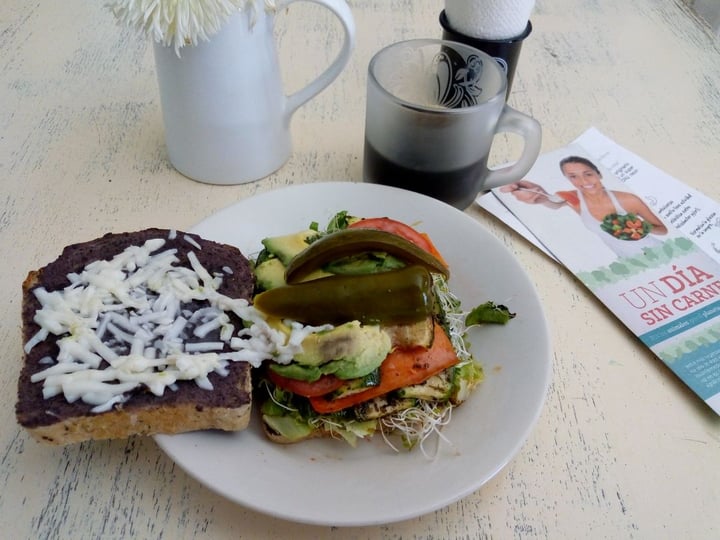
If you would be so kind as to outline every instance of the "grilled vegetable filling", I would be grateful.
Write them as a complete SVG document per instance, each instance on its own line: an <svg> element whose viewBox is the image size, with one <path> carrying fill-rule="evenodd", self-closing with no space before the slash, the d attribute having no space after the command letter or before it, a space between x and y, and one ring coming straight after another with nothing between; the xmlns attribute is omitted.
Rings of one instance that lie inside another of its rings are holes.
<svg viewBox="0 0 720 540"><path fill-rule="evenodd" d="M264 240L265 248L256 261L259 290L253 305L270 317L313 325L333 324L333 328L305 338L302 349L288 365L269 364L261 374L261 391L265 393L261 413L266 428L287 442L301 441L319 432L344 439L354 446L360 438L369 438L375 431L400 432L404 446L412 448L447 421L452 408L466 400L483 377L482 368L469 353L465 340L465 326L494 322L504 324L514 316L507 308L488 302L467 314L461 311L460 301L448 289L449 269L429 237L402 223L384 217L360 220L340 211L321 233L315 224L300 233Z"/></svg>

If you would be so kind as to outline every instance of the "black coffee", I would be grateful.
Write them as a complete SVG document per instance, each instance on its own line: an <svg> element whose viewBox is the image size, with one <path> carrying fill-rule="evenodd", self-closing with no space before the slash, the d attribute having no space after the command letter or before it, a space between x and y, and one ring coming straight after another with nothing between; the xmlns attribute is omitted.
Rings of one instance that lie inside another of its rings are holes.
<svg viewBox="0 0 720 540"><path fill-rule="evenodd" d="M462 210L471 205L478 193L482 177L486 169L487 155L477 162L462 168L446 171L434 171L430 172L418 169L409 168L391 161L377 151L366 139L364 147L364 166L363 175L366 182L382 184L405 189L424 194L443 201Z"/></svg>

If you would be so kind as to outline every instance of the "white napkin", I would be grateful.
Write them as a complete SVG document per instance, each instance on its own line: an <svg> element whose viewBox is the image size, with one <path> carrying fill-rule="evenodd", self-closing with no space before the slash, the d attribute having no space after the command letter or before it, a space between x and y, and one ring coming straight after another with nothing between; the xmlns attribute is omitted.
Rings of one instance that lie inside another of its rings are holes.
<svg viewBox="0 0 720 540"><path fill-rule="evenodd" d="M485 39L505 39L514 37L522 33L526 27L536 0L445 0L445 13L451 27L458 32L468 36Z"/></svg>

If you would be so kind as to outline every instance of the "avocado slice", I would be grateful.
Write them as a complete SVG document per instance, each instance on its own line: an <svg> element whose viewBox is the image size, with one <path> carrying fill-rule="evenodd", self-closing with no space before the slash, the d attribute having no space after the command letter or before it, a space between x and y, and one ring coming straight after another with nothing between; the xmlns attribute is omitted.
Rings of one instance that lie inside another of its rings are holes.
<svg viewBox="0 0 720 540"><path fill-rule="evenodd" d="M314 381L327 374L333 374L342 379L348 380L367 376L379 367L392 349L391 337L378 326L363 326L357 321L352 321L329 330L315 333L305 338L302 343L303 350L295 355L295 361L285 365L272 363L269 368L282 376L305 381Z"/></svg>
<svg viewBox="0 0 720 540"><path fill-rule="evenodd" d="M281 261L277 258L269 258L257 265L254 269L257 286L263 290L268 290L285 285L285 267Z"/></svg>
<svg viewBox="0 0 720 540"><path fill-rule="evenodd" d="M346 364L379 365L390 352L392 345L389 335L376 325L361 325L359 321L352 321L325 331L314 333L305 338L302 343L303 351L295 356L295 360L299 363L307 365L320 365L330 361L342 362ZM354 378L362 375L345 376L341 373L335 373L341 378ZM368 374L372 369L362 374ZM349 371L357 371L350 368ZM343 368L342 372L348 371Z"/></svg>
<svg viewBox="0 0 720 540"><path fill-rule="evenodd" d="M284 266L288 265L291 259L304 250L315 240L319 238L320 234L318 231L308 229L292 234L274 237L269 237L262 240L262 243L266 250L274 255L281 261Z"/></svg>
<svg viewBox="0 0 720 540"><path fill-rule="evenodd" d="M274 372L284 377L300 381L314 382L320 379L323 374L323 370L317 366L310 366L299 364L296 362L292 362L288 364L280 364L274 363L270 364L270 369Z"/></svg>

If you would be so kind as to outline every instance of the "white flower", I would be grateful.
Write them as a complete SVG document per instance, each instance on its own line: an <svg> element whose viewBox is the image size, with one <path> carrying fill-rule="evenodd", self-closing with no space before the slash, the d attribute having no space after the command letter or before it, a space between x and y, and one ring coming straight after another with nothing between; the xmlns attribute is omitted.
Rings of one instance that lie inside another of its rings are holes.
<svg viewBox="0 0 720 540"><path fill-rule="evenodd" d="M217 33L223 24L231 15L239 10L248 9L254 10L262 0L110 0L105 4L114 14L118 20L157 42L175 48L176 53L185 45L195 45L200 41L207 41L213 34ZM265 6L274 7L274 0L265 0Z"/></svg>

